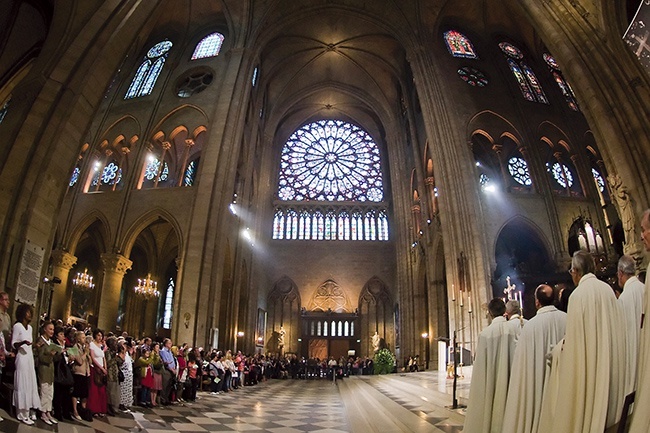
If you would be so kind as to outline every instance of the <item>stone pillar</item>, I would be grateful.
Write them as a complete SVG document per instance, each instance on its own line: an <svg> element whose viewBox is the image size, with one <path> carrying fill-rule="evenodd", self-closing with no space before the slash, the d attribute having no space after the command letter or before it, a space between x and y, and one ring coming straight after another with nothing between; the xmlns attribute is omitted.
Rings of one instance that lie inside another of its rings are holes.
<svg viewBox="0 0 650 433"><path fill-rule="evenodd" d="M133 262L120 254L108 253L103 253L101 257L104 273L101 290L98 314L98 327L107 332L115 329L116 321L123 278L126 272L130 269Z"/></svg>
<svg viewBox="0 0 650 433"><path fill-rule="evenodd" d="M53 285L52 304L50 314L52 318L62 318L65 322L70 314L72 292L72 286L68 284L69 271L77 263L77 257L66 251L62 250L53 250L51 254L53 270L51 276L60 278L61 283Z"/></svg>

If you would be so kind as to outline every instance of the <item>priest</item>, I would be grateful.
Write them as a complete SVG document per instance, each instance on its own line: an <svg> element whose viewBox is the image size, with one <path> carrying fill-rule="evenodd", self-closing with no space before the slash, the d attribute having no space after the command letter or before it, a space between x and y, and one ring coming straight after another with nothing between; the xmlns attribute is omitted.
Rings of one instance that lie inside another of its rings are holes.
<svg viewBox="0 0 650 433"><path fill-rule="evenodd" d="M559 310L554 306L554 291L549 285L539 285L535 291L535 306L538 312L526 325L519 336L514 356L507 397L506 410L504 417L503 433L538 433L545 378L549 372L546 356L557 343L564 337L566 324L566 313Z"/></svg>
<svg viewBox="0 0 650 433"><path fill-rule="evenodd" d="M508 325L505 316L505 304L501 298L495 298L488 303L488 312L492 319L492 323L479 334L475 361L474 362L470 389L469 402L464 424L463 433L501 433L505 408L510 370L510 361L514 354L516 333Z"/></svg>
<svg viewBox="0 0 650 433"><path fill-rule="evenodd" d="M618 286L622 288L622 292L618 299L619 304L622 306L625 317L625 325L627 337L627 362L625 370L626 375L625 382L625 395L634 391L637 371L637 359L639 339L644 292L644 286L635 275L636 265L634 258L628 255L623 255L618 262L617 272Z"/></svg>
<svg viewBox="0 0 650 433"><path fill-rule="evenodd" d="M640 335L640 341L637 370L636 395L634 406L635 408L632 417L629 433L647 433L650 429L650 411L647 409L650 405L650 328L648 322L650 315L650 275L646 275ZM646 252L650 252L650 208L644 212L641 222L641 236Z"/></svg>
<svg viewBox="0 0 650 433"><path fill-rule="evenodd" d="M516 300L509 300L506 304L506 311L505 316L508 321L508 325L513 328L513 332L517 335L517 339L518 338L524 326L529 320L524 319L522 313L520 303Z"/></svg>
<svg viewBox="0 0 650 433"><path fill-rule="evenodd" d="M623 312L611 287L596 278L594 258L587 251L574 252L570 273L574 282L577 286L571 296L567 314L566 334L562 347L559 343L553 352L556 357L549 382L557 385L545 391L539 431L559 433L598 433L614 431L621 414L624 396L626 341Z"/></svg>

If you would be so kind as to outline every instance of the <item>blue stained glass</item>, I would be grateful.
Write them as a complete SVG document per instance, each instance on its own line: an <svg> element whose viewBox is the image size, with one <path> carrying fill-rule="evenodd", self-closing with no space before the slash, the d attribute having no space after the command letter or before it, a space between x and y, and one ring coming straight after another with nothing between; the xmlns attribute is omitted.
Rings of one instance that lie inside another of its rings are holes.
<svg viewBox="0 0 650 433"><path fill-rule="evenodd" d="M174 285L174 281L171 277L168 284L167 292L165 298L163 320L163 328L167 329L171 329L171 323L173 308L173 302L175 283Z"/></svg>
<svg viewBox="0 0 650 433"><path fill-rule="evenodd" d="M283 148L281 158L281 170L278 182L278 196L282 200L356 201L369 201L378 202L383 200L383 186L379 150L370 136L362 129L349 123L337 120L321 120L304 126L293 133Z"/></svg>
<svg viewBox="0 0 650 433"><path fill-rule="evenodd" d="M273 239L283 239L284 235L284 216L282 210L277 210L275 213L274 220Z"/></svg>
<svg viewBox="0 0 650 433"><path fill-rule="evenodd" d="M554 178L558 184L564 188L568 187L570 188L573 184L573 177L571 172L567 166L556 162L553 165L550 170Z"/></svg>
<svg viewBox="0 0 650 433"><path fill-rule="evenodd" d="M111 162L106 166L104 168L101 175L101 180L102 184L109 185L120 182L116 180L118 177L119 166L115 162Z"/></svg>
<svg viewBox="0 0 650 433"><path fill-rule="evenodd" d="M252 86L255 87L256 85L259 71L259 67L255 67L253 72L252 79ZM261 111L260 113L260 118L261 116Z"/></svg>
<svg viewBox="0 0 650 433"><path fill-rule="evenodd" d="M518 157L511 157L508 162L508 167L510 174L516 182L522 185L528 186L532 185L532 182L526 161L522 158Z"/></svg>
<svg viewBox="0 0 650 433"><path fill-rule="evenodd" d="M126 93L124 99L131 99L147 95L151 93L161 71L164 65L165 60L173 44L169 41L164 41L157 44L149 50L142 63L139 67Z"/></svg>
<svg viewBox="0 0 650 433"><path fill-rule="evenodd" d="M218 55L225 37L221 33L215 32L203 38L197 45L192 55L191 60L213 57Z"/></svg>
<svg viewBox="0 0 650 433"><path fill-rule="evenodd" d="M507 59L508 64L519 85L521 91L525 99L530 101L535 102L535 98L529 85L523 73L518 65L515 61L511 59Z"/></svg>
<svg viewBox="0 0 650 433"><path fill-rule="evenodd" d="M501 42L499 46L506 56L508 64L514 76L525 99L534 102L548 104L548 100L536 76L530 67L523 62L523 54L518 48L506 42Z"/></svg>
<svg viewBox="0 0 650 433"><path fill-rule="evenodd" d="M80 171L80 167L76 166L74 169L69 182L69 186L72 187L76 184L79 179Z"/></svg>
<svg viewBox="0 0 650 433"><path fill-rule="evenodd" d="M504 53L510 57L514 58L518 60L522 59L523 58L523 54L522 53L518 48L513 45L506 42L501 42L503 43L499 43L499 46Z"/></svg>
<svg viewBox="0 0 650 433"><path fill-rule="evenodd" d="M194 182L196 171L196 160L192 160L188 165L185 171L184 180L184 186L192 186Z"/></svg>
<svg viewBox="0 0 650 433"><path fill-rule="evenodd" d="M548 101L545 94L542 89L533 71L524 63L520 63L527 79L531 87L535 93L536 99L537 97L537 102L548 104Z"/></svg>
<svg viewBox="0 0 650 433"><path fill-rule="evenodd" d="M603 178L599 171L593 168L592 169L592 174L599 190L601 191L601 193L605 191L605 183Z"/></svg>

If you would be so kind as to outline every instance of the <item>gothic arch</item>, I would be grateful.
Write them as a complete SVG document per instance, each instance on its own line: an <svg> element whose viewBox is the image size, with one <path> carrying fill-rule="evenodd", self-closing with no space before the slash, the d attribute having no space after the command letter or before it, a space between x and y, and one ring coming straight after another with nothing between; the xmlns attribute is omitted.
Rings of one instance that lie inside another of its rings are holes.
<svg viewBox="0 0 650 433"><path fill-rule="evenodd" d="M137 238L143 230L153 223L159 220L163 220L171 225L177 237L179 255L184 250L182 232L179 224L175 217L173 216L167 211L161 208L155 208L138 217L126 231L121 241L116 241L119 250L125 257L129 257L132 249Z"/></svg>
<svg viewBox="0 0 650 433"><path fill-rule="evenodd" d="M386 284L377 276L373 276L366 283L363 288L359 297L358 306L358 310L361 320L361 353L370 356L373 352L371 337L376 332L388 344L390 349L394 351L395 345L395 335L394 302Z"/></svg>
<svg viewBox="0 0 650 433"><path fill-rule="evenodd" d="M301 300L297 285L290 277L284 276L277 281L270 292L267 299L268 316L267 320L266 339L265 337L267 351L276 352L280 352L280 348L277 343L281 328L285 329L285 346L281 349L287 352L298 352L298 338L300 334L299 326L301 306Z"/></svg>
<svg viewBox="0 0 650 433"><path fill-rule="evenodd" d="M482 135L493 144L495 143L493 137L497 137L502 138L506 136L512 139L515 143L520 144L523 142L522 135L512 122L502 115L491 110L484 110L475 114L468 122L467 126L468 138L478 134Z"/></svg>
<svg viewBox="0 0 650 433"><path fill-rule="evenodd" d="M107 218L99 209L94 209L80 220L70 232L68 236L64 237L62 240L63 245L73 254L75 253L79 241L84 232L92 225L96 222L99 222L101 227L100 231L103 242L101 252L106 252L112 240L112 236L109 223Z"/></svg>

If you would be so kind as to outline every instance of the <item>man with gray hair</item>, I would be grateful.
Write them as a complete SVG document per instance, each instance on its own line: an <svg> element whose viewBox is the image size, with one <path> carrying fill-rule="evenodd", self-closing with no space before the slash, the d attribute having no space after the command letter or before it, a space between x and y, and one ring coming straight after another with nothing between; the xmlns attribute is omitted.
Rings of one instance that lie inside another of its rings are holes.
<svg viewBox="0 0 650 433"><path fill-rule="evenodd" d="M631 393L635 388L637 369L637 360L640 328L643 304L644 290L644 286L635 275L635 270L636 264L634 258L628 255L623 255L618 262L617 274L618 284L622 291L618 301L622 307L626 323L627 345L627 357L625 387L625 395Z"/></svg>
<svg viewBox="0 0 650 433"><path fill-rule="evenodd" d="M640 334L639 338L640 342L638 353L637 377L636 388L635 407L641 409L633 411L629 433L647 433L650 428L650 413L647 409L650 405L650 328L647 322L650 312L650 299L648 294L650 290L650 276L646 276L645 285ZM643 214L641 222L641 236L646 252L650 252L650 209L647 209Z"/></svg>
<svg viewBox="0 0 650 433"><path fill-rule="evenodd" d="M548 387L543 397L540 432L579 433L613 431L620 418L624 399L626 343L623 312L611 287L596 277L594 259L590 253L581 250L574 253L570 273L576 288L572 294L567 314L566 333L563 345L558 344L553 352L554 359Z"/></svg>
<svg viewBox="0 0 650 433"><path fill-rule="evenodd" d="M524 319L519 302L516 300L509 300L506 304L506 311L505 316L508 321L508 325L516 335L516 339L518 339L523 327L528 320Z"/></svg>

